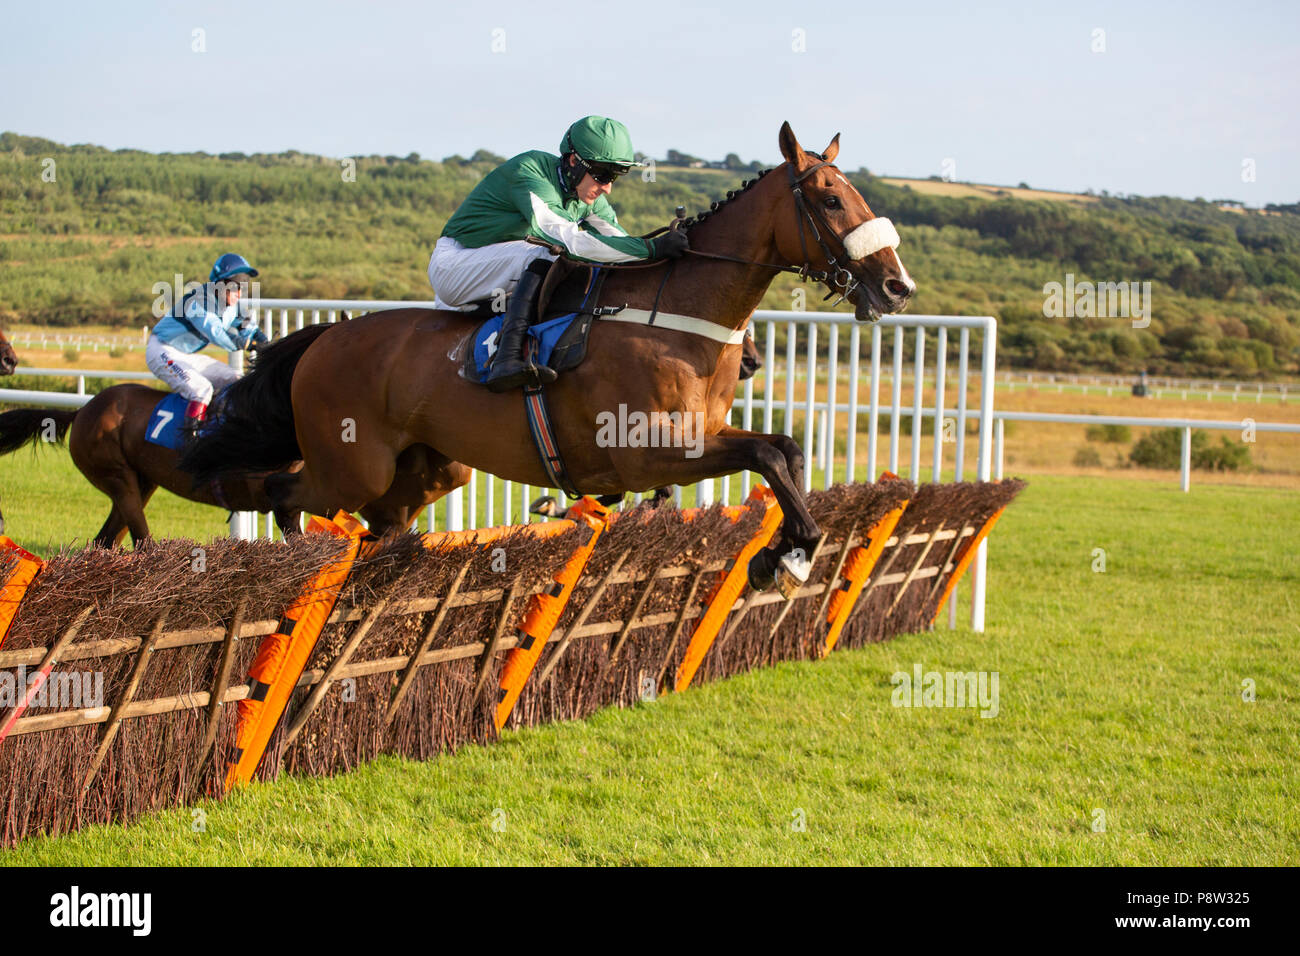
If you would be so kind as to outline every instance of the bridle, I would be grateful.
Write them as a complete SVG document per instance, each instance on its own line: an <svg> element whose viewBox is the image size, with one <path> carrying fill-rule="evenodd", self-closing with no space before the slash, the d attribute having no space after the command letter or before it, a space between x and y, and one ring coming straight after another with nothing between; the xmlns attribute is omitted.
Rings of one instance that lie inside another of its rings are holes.
<svg viewBox="0 0 1300 956"><path fill-rule="evenodd" d="M820 161L797 176L793 164L788 167L789 181L796 208L796 218L802 255L804 262L800 276L806 276L810 267L804 226L806 222L828 265L828 269L816 280L825 283L831 290L825 298L829 298L839 288L840 296L833 305L843 301L855 290L859 283L831 252L817 227L819 223L826 234L834 236L845 256L848 257L848 250L843 238L836 234L817 207L808 203L803 193L802 182L823 167L835 167L819 155ZM835 277L830 278L832 270Z"/></svg>

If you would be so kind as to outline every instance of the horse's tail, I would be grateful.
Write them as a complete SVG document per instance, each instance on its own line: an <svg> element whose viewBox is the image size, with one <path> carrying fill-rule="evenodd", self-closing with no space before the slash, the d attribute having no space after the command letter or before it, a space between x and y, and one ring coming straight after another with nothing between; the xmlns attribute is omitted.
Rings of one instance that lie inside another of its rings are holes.
<svg viewBox="0 0 1300 956"><path fill-rule="evenodd" d="M307 327L258 350L253 370L225 389L213 403L210 417L213 424L205 428L199 440L191 442L180 458L179 467L193 475L197 485L224 476L280 471L301 457L296 435L291 396L291 384L296 366L308 347L333 325L321 324Z"/></svg>
<svg viewBox="0 0 1300 956"><path fill-rule="evenodd" d="M35 446L39 441L62 443L79 409L22 409L11 410L0 414L0 455L10 454L29 442Z"/></svg>

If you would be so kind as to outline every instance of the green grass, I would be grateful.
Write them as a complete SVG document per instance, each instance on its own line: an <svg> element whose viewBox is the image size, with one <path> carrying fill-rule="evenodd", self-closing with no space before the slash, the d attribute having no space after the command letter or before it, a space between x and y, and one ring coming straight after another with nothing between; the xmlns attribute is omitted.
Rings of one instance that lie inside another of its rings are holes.
<svg viewBox="0 0 1300 956"><path fill-rule="evenodd" d="M626 710L607 710L586 721L507 733L501 743L422 763L386 758L334 779L281 779L204 806L201 833L191 808L157 814L128 827L96 827L56 840L37 840L0 855L0 863L41 865L404 863L531 864L1294 864L1300 861L1300 820L1295 809L1300 561L1294 549L1300 526L1294 493L1256 487L1174 487L1113 479L1039 478L1008 511L991 538L988 632L940 629L806 664L786 664ZM928 670L999 671L1000 713L988 720L972 709L905 709L892 707L890 676L919 662ZM1257 700L1242 701L1242 680L1254 680ZM1105 549L1105 573L1093 572L1096 547ZM1092 831L1097 808L1105 812L1105 832ZM799 809L806 817L806 831L791 828Z"/></svg>
<svg viewBox="0 0 1300 956"><path fill-rule="evenodd" d="M111 500L88 483L72 462L66 448L41 446L34 449L24 448L0 459L0 504L5 520L5 534L30 551L46 557L66 545L83 546L94 537L110 513ZM145 511L151 532L157 537L207 540L228 534L227 513L216 508L200 506L160 489L154 495ZM129 535L124 542L130 547Z"/></svg>

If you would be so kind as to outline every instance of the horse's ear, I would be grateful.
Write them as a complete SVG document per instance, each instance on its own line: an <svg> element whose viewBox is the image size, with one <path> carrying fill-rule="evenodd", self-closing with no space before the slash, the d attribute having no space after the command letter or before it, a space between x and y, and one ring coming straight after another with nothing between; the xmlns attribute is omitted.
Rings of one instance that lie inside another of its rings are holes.
<svg viewBox="0 0 1300 956"><path fill-rule="evenodd" d="M837 132L829 144L823 152L825 161L829 163L833 163L838 153L839 147L839 141L840 133Z"/></svg>
<svg viewBox="0 0 1300 956"><path fill-rule="evenodd" d="M788 121L785 121L779 133L779 143L782 154L791 164L798 167L805 154L797 140Z"/></svg>

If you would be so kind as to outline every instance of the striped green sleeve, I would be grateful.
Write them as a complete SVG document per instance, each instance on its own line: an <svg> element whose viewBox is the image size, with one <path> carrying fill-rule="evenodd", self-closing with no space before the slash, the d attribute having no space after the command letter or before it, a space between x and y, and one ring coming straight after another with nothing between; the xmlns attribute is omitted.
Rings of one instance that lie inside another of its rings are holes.
<svg viewBox="0 0 1300 956"><path fill-rule="evenodd" d="M597 263L615 263L650 258L649 242L640 238L628 236L618 225L612 208L602 196L582 223L566 208L556 188L546 178L528 173L527 167L522 167L513 189L513 195L516 206L529 222L529 233L565 248L571 256Z"/></svg>

